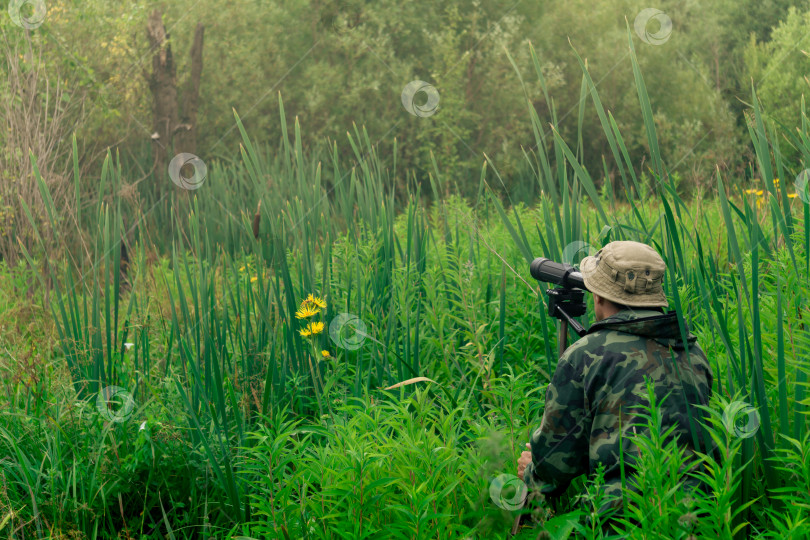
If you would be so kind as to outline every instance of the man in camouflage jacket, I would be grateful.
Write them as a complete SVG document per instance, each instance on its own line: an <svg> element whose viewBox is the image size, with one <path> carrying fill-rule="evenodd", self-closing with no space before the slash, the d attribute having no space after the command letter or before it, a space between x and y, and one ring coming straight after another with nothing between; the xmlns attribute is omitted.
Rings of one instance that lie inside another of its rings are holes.
<svg viewBox="0 0 810 540"><path fill-rule="evenodd" d="M652 379L656 401L662 404L663 430L675 426L674 435L689 454L695 450L690 425L690 413L697 431L697 419L702 417L695 405L707 405L711 392L713 375L705 355L688 330L685 348L675 311L662 313L667 304L662 284L666 264L654 249L642 243L620 241L610 243L592 257L586 257L579 266L586 286L593 294L596 323L591 326L586 335L567 349L560 359L546 392L545 410L540 427L531 435L530 451L523 452L518 462L518 472L532 491L553 499L563 493L575 477L594 472L600 463L604 464L605 492L611 495L621 495L620 448L625 460L625 477L632 473L632 457L638 451L630 441L634 427L638 433L645 422L638 405L650 406L644 376Z"/></svg>

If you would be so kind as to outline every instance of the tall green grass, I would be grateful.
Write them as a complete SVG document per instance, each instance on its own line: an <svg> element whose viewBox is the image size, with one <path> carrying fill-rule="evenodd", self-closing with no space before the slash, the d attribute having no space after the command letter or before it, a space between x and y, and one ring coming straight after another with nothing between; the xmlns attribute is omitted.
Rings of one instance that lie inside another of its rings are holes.
<svg viewBox="0 0 810 540"><path fill-rule="evenodd" d="M74 404L40 413L35 430L15 421L0 434L12 457L2 471L27 503L13 524L41 536L57 522L102 538L123 527L180 537L264 536L363 537L386 531L404 538L461 537L471 531L508 529L509 518L487 502L485 455L483 425L497 433L498 466L508 468L540 416L540 390L555 368L556 333L539 288L528 279L527 262L538 255L561 260L582 243L596 249L614 239L634 239L654 245L668 263L668 297L709 354L718 394L754 405L762 422L755 438L732 441L718 436L706 454L704 474L729 485L714 495L731 514L715 514L703 500L702 519L719 519L728 537L756 534L774 523L795 531L807 514L802 506L780 522L787 506L806 499L801 490L808 477L801 463L808 442L806 396L808 338L801 309L810 292L807 279L809 206L788 196L787 181L806 165L785 163L778 146L786 140L810 157L807 128L784 139L753 97L750 130L764 202L751 201L739 180L717 171L715 196L697 201L681 200L670 164L679 158L659 154L652 104L630 40L630 61L650 151L649 167L641 172L630 160L625 141L583 62L581 121L589 98L611 148L603 166L617 169L621 185L611 187L608 175L583 168L581 138L572 146L554 129L559 121L533 48L534 71L551 106L544 120L526 96L536 147L526 150L526 161L542 194L533 209L510 203L495 163L485 157L478 196L473 202L450 196L438 166L422 181L396 169L397 140L386 158L366 131L355 126L347 135L355 160L340 164L335 142L329 168L303 148L297 118L291 134L280 96L279 109L284 136L277 150L254 144L235 113L242 139L240 164L210 163L207 182L195 192L172 191L167 200L132 208L120 195L124 176L117 155L107 154L96 194L82 194L74 143L76 209L89 197L95 206L68 216L55 207L31 156L51 230L39 232L41 253L24 253L32 269L48 251L47 234L69 249L60 259L46 261L41 287L54 286L50 307L75 396L82 405L82 421L68 425ZM93 412L94 395L110 384L128 388L138 405L129 422L106 423ZM326 330L310 343L301 337L295 312L308 293L326 299ZM369 334L357 350L341 349L328 336L329 323L341 312L361 317ZM420 375L435 380L399 387L394 395L380 390ZM123 474L111 481L110 470L141 474L127 489ZM668 493L679 478L647 478ZM644 499L633 502L644 520L653 509ZM59 511L40 502L61 492ZM517 373L524 395L513 394L511 373ZM261 213L258 239L251 232L256 209ZM647 445L652 453L659 442L654 428ZM147 419L150 430L139 430L134 419ZM124 253L130 262L125 276L119 270ZM46 434L47 414L59 428ZM170 460L155 457L155 448L165 449ZM184 471L185 480L169 472L172 466ZM657 459L676 459L669 448Z"/></svg>

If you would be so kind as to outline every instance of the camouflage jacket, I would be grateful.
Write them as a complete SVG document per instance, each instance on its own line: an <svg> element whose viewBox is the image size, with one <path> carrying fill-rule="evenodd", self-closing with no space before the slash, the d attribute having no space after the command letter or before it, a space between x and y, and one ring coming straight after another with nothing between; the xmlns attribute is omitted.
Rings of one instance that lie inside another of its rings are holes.
<svg viewBox="0 0 810 540"><path fill-rule="evenodd" d="M679 436L679 443L690 452L694 450L687 409L695 419L702 417L693 404L707 405L712 389L712 370L695 337L687 333L688 356L684 348L675 311L664 314L656 310L635 308L622 311L593 325L585 336L568 348L560 359L546 393L545 407L541 425L533 434L531 440L532 463L525 469L524 480L528 486L551 498L559 496L576 476L593 473L600 462L605 466L605 491L616 496L621 492L619 433L621 420L623 454L625 458L625 477L632 473L632 455L638 451L629 441L634 424L647 424L636 405L649 405L644 375L653 380L656 399L663 414L663 429L675 426L672 437Z"/></svg>

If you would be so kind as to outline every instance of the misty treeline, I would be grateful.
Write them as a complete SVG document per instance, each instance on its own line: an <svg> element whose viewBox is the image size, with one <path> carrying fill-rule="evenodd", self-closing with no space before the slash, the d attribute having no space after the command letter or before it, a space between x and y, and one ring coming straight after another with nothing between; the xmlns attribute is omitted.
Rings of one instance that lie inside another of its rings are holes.
<svg viewBox="0 0 810 540"><path fill-rule="evenodd" d="M716 164L743 182L750 178L751 151L744 111L751 100L752 83L776 127L793 132L798 125L809 58L803 53L810 3L769 0L662 1L654 5L672 21L671 32L661 44L647 43L635 32L635 19L648 3L626 0L539 2L468 0L450 2L375 0L248 1L182 0L164 3L147 0L121 2L50 0L44 24L29 32L0 17L3 39L0 65L7 75L0 82L4 126L0 131L0 210L20 216L15 202L21 181L32 186L29 150L36 154L39 168L56 193L72 173L70 141L77 134L80 169L89 182L98 177L103 155L112 147L121 160L125 184L134 193L153 196L165 187L167 158L190 147L207 163L239 161L239 134L234 125L234 108L251 134L272 152L281 142L277 95L282 94L290 123L297 117L306 148L329 164L335 143L342 158L355 159L346 133L363 126L390 170L395 187L426 180L434 158L447 183L464 194L474 195L485 154L497 164L511 202L531 200L538 190L524 153L537 144L526 109L527 96L540 118L558 117L557 131L576 151L597 180L616 173L598 116L588 107L577 52L586 63L605 107L625 137L630 159L640 174L648 170L646 140L628 55L628 34L634 41L654 111L661 152L684 194L707 187ZM413 80L425 81L439 92L438 108L429 116L410 115L400 100L403 88ZM534 45L548 91L541 91L528 44ZM170 99L158 96L158 85L170 85ZM657 21L650 21L647 31L658 33ZM391 156L397 143L396 170ZM546 141L553 137L547 124ZM788 145L781 152L795 153Z"/></svg>

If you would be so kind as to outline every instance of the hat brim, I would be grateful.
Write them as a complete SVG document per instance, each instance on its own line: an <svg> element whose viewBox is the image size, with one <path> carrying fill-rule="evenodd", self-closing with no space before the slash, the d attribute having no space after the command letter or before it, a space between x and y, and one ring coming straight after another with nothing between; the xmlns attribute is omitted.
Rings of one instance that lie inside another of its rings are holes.
<svg viewBox="0 0 810 540"><path fill-rule="evenodd" d="M669 307L663 288L656 292L641 294L633 294L628 292L619 284L614 281L606 274L599 270L596 257L588 256L583 259L580 264L580 272L583 276L583 280L588 290L612 302L630 307Z"/></svg>

